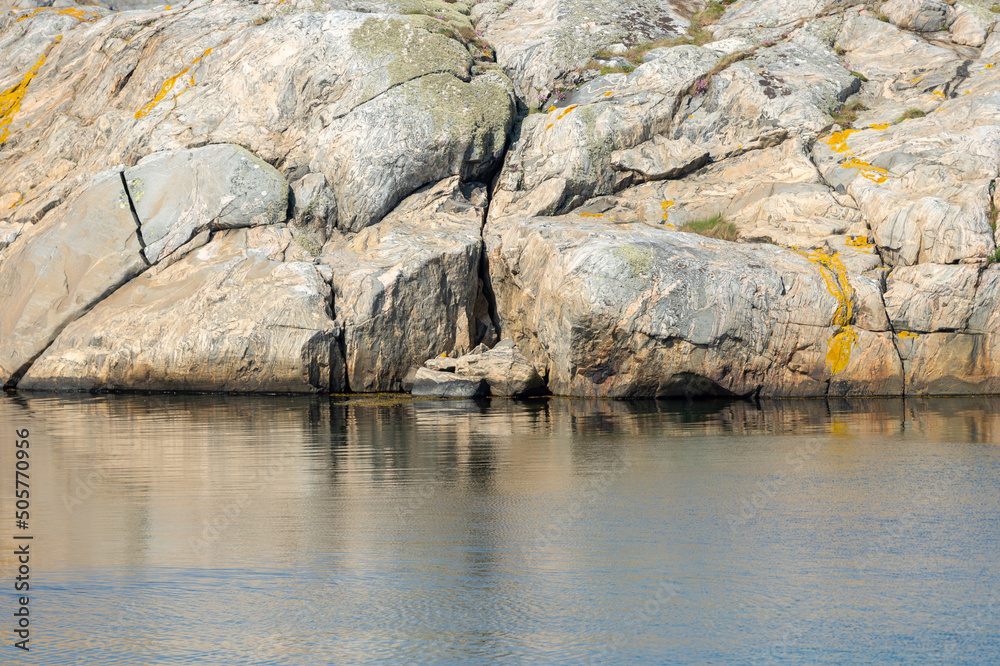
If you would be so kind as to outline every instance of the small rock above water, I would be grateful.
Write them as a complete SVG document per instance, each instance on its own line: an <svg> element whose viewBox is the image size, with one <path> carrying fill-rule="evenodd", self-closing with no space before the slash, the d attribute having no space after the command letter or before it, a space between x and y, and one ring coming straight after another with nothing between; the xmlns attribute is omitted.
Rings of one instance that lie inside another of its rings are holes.
<svg viewBox="0 0 1000 666"><path fill-rule="evenodd" d="M465 377L453 373L436 371L425 368L419 368L416 373L412 390L412 395L418 397L449 398L469 398L485 395L487 387L485 381L479 378Z"/></svg>
<svg viewBox="0 0 1000 666"><path fill-rule="evenodd" d="M522 355L512 340L501 340L492 350L481 345L468 354L458 358L441 357L428 360L425 365L432 370L453 373L459 376L484 379L493 396L521 396L536 395L546 390L544 381L530 361Z"/></svg>

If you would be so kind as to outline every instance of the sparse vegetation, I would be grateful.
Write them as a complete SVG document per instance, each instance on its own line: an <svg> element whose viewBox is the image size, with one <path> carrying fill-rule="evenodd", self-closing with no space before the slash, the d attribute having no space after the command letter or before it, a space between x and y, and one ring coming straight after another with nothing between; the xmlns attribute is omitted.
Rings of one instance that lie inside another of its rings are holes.
<svg viewBox="0 0 1000 666"><path fill-rule="evenodd" d="M877 16L878 20L885 22L889 22L889 17L883 13L878 13Z"/></svg>
<svg viewBox="0 0 1000 666"><path fill-rule="evenodd" d="M989 10L994 13L1000 13L1000 4L995 4L991 6L990 5Z"/></svg>
<svg viewBox="0 0 1000 666"><path fill-rule="evenodd" d="M858 113L868 109L859 99L844 105L837 110L830 113L835 122L846 128L851 128L852 124L857 121Z"/></svg>
<svg viewBox="0 0 1000 666"><path fill-rule="evenodd" d="M927 115L924 111L915 108L911 108L905 112L902 116L895 121L897 123L910 119L913 119L923 117Z"/></svg>
<svg viewBox="0 0 1000 666"><path fill-rule="evenodd" d="M996 263L1000 262L1000 246L994 250L994 251L988 258L988 263Z"/></svg>
<svg viewBox="0 0 1000 666"><path fill-rule="evenodd" d="M739 234L735 225L731 222L726 221L721 213L704 219L689 222L677 228L678 231L698 234L706 237L732 241L738 240Z"/></svg>
<svg viewBox="0 0 1000 666"><path fill-rule="evenodd" d="M842 56L846 55L847 50L841 47L835 47L835 52L838 56Z"/></svg>
<svg viewBox="0 0 1000 666"><path fill-rule="evenodd" d="M849 70L849 73L863 82L867 82L868 80L866 76L859 72L853 70Z"/></svg>

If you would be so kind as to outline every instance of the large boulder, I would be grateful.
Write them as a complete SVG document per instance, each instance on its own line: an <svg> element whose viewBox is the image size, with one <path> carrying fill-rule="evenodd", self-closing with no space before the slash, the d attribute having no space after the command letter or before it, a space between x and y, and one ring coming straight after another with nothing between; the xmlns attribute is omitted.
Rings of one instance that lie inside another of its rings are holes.
<svg viewBox="0 0 1000 666"><path fill-rule="evenodd" d="M881 5L880 12L886 16L890 22L900 28L917 32L933 32L945 29L955 20L955 13L950 5L942 0L890 0Z"/></svg>
<svg viewBox="0 0 1000 666"><path fill-rule="evenodd" d="M705 5L699 0L635 0L625 3L600 0L524 0L517 2L477 2L473 13L485 38L495 46L497 61L513 79L517 95L526 106L538 108L562 86L573 87L572 75L603 49L617 45L622 48L646 42L678 37L686 31L693 12Z"/></svg>
<svg viewBox="0 0 1000 666"><path fill-rule="evenodd" d="M337 391L344 388L338 331L331 318L330 289L312 263L282 261L282 247L288 244L274 228L226 231L161 271L151 270L110 295L85 315L68 326L23 377L18 387L29 389L103 389L259 392L296 392Z"/></svg>
<svg viewBox="0 0 1000 666"><path fill-rule="evenodd" d="M13 386L37 356L42 353L68 324L76 320L113 291L143 271L147 266L119 171L111 171L98 175L69 201L14 241L0 265L0 378L6 386Z"/></svg>
<svg viewBox="0 0 1000 666"><path fill-rule="evenodd" d="M411 195L381 222L354 236L332 239L322 248L321 265L331 274L337 323L343 328L347 384L352 391L398 391L410 366L419 366L429 357L442 352L464 353L474 347L487 324L480 319L485 309L480 300L479 277L482 240L480 234L485 208L485 189L480 186L461 186L454 177Z"/></svg>
<svg viewBox="0 0 1000 666"><path fill-rule="evenodd" d="M546 369L549 388L556 394L601 397L658 397L702 394L796 396L899 393L902 389L901 367L890 333L865 330L855 325L855 294L847 270L837 254L818 251L799 253L767 245L735 244L668 230L609 223L571 215L557 218L508 217L491 220L485 231L493 286L503 330L538 367Z"/></svg>

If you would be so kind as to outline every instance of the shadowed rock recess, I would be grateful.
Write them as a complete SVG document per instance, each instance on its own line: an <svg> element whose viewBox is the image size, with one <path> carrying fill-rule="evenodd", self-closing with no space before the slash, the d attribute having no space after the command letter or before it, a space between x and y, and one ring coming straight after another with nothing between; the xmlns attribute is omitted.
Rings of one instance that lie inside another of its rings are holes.
<svg viewBox="0 0 1000 666"><path fill-rule="evenodd" d="M498 3L433 0L199 0L167 6L146 1L15 0L0 16L0 381L7 389L285 392L404 391L431 397L558 394L590 397L745 396L833 396L1000 393L1000 191L1000 18L986 1L893 0L852 4L822 0L747 0L706 5L698 0L507 0Z"/></svg>

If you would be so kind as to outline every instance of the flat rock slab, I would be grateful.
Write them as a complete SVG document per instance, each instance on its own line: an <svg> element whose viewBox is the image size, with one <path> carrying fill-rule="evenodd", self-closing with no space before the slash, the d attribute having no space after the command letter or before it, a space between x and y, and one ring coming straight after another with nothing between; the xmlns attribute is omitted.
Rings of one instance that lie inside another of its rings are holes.
<svg viewBox="0 0 1000 666"><path fill-rule="evenodd" d="M471 398L485 395L487 391L487 384L482 378L465 377L452 373L435 371L420 367L415 374L412 395L416 397L451 398Z"/></svg>

